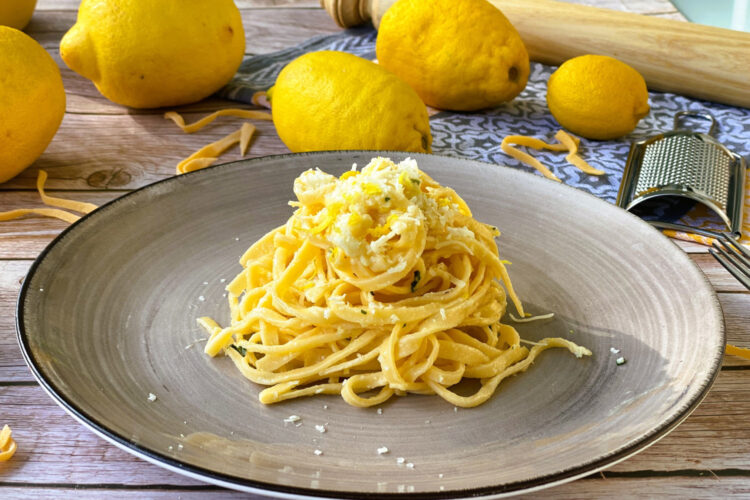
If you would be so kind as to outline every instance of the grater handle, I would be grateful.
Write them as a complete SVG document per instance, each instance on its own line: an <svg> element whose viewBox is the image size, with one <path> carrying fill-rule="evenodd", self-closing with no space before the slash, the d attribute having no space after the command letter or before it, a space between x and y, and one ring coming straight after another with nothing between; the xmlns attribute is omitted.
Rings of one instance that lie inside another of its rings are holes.
<svg viewBox="0 0 750 500"><path fill-rule="evenodd" d="M680 111L674 115L673 130L683 130L679 126L680 119L683 117L700 118L706 119L712 122L706 135L713 136L717 125L715 118L711 114L706 112L688 111Z"/></svg>

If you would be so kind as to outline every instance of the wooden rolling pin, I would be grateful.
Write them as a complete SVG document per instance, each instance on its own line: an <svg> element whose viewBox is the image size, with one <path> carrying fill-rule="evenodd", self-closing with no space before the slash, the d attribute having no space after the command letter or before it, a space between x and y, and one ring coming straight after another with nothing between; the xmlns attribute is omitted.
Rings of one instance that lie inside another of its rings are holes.
<svg viewBox="0 0 750 500"><path fill-rule="evenodd" d="M631 65L643 75L650 90L665 91L742 107L750 108L750 33L736 31L691 23L550 0L488 0L500 9L517 29L526 45L532 60L556 66L570 58L584 54L599 54L612 56ZM377 28L384 13L396 0L321 0L321 4L341 27L347 27L361 24L371 19Z"/></svg>

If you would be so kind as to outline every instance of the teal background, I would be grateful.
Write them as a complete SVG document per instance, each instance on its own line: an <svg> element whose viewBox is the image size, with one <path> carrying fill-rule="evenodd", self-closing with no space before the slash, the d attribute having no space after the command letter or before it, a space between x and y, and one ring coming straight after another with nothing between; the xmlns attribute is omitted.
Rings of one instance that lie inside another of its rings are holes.
<svg viewBox="0 0 750 500"><path fill-rule="evenodd" d="M743 31L750 31L750 0L672 0L672 2L688 20L697 23Z"/></svg>

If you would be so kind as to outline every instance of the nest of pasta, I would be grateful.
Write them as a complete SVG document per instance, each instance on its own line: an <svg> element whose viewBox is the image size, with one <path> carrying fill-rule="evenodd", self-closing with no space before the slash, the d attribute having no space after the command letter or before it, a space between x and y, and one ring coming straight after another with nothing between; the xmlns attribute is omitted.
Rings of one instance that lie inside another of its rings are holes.
<svg viewBox="0 0 750 500"><path fill-rule="evenodd" d="M229 356L245 377L267 387L260 392L260 401L267 404L315 394L340 394L347 403L362 407L380 404L394 395L436 394L458 407L473 407L486 401L504 378L525 370L542 350L554 346L567 348L578 357L592 353L563 338L546 338L527 349L514 328L500 323L509 296L522 318L525 311L514 290L496 244L498 229L475 220L465 202L452 189L438 184L409 159L398 164L377 157L359 172L355 167L338 178L316 169L304 172L295 180L296 209L285 225L274 229L250 247L240 259L243 270L227 287L232 324L224 329L209 317L198 320L211 334L204 351L212 356L222 353ZM478 379L480 387L470 395L460 394L451 388L464 379Z"/></svg>

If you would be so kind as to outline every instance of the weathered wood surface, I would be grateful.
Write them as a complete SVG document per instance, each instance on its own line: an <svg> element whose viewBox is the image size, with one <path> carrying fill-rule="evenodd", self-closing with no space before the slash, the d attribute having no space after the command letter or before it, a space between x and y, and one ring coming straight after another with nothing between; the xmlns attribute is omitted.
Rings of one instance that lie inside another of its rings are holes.
<svg viewBox="0 0 750 500"><path fill-rule="evenodd" d="M0 498L72 498L248 498L244 495L192 480L142 461L100 439L71 418L46 395L26 367L17 344L14 324L16 299L23 278L33 259L68 223L44 218L27 218L0 224L0 424L11 424L20 449L12 461L0 465ZM68 97L66 117L53 143L37 163L13 181L0 186L0 211L40 204L33 185L39 168L49 171L49 194L102 204L131 190L174 174L175 163L198 148L235 130L240 120L225 117L195 135L186 135L162 117L163 110L140 111L123 108L104 99L91 83L68 70L60 60L57 49L62 35L74 21L79 0L39 0L38 9L27 31L48 49L60 65ZM680 498L750 497L750 363L728 356L715 386L693 415L666 437L643 452L600 474L534 494L541 498L663 497ZM247 34L247 52L251 54L269 52L301 42L311 36L339 31L333 22L320 8L317 0L238 0ZM710 257L703 246L679 242L716 288L724 313L729 342L750 346L750 294ZM666 17L682 17L667 0L575 0L578 2ZM259 133L248 156L286 153L270 122L258 122ZM237 104L211 98L181 109L189 121L217 109ZM236 149L222 157L227 161L240 158Z"/></svg>
<svg viewBox="0 0 750 500"><path fill-rule="evenodd" d="M666 498L704 500L722 498L740 498L750 496L750 480L742 475L736 476L712 475L705 471L704 476L690 475L661 478L630 478L584 479L532 494L524 498L596 500L604 498L631 499L654 498ZM110 500L139 500L145 498L157 500L178 498L184 500L202 500L209 498L216 500L237 500L250 498L246 494L225 490L208 485L166 489L158 484L156 487L143 487L121 488L114 490L105 487L75 488L61 486L40 487L30 486L5 488L10 498L31 497L40 500L54 500L73 497L83 500L97 500L105 497Z"/></svg>
<svg viewBox="0 0 750 500"><path fill-rule="evenodd" d="M138 485L196 485L201 483L147 463L105 442L72 419L36 385L0 386L0 405L4 422L12 426L19 449L13 460L0 466L0 488L18 483L37 483L41 485L71 485L94 486L104 484L125 484L131 488ZM605 471L604 477L694 477L704 472L708 480L714 474L731 477L750 474L750 427L737 424L737 420L750 413L750 370L728 370L721 373L714 387L705 400L688 419L667 436L643 452ZM590 483L577 484L576 491L585 491Z"/></svg>
<svg viewBox="0 0 750 500"><path fill-rule="evenodd" d="M676 15L682 17L672 3L668 0L566 0L573 3L593 5L616 10L624 10L649 15ZM320 0L236 0L235 4L241 9L278 8L320 8ZM37 11L56 10L75 11L80 4L80 0L39 0L37 4Z"/></svg>

